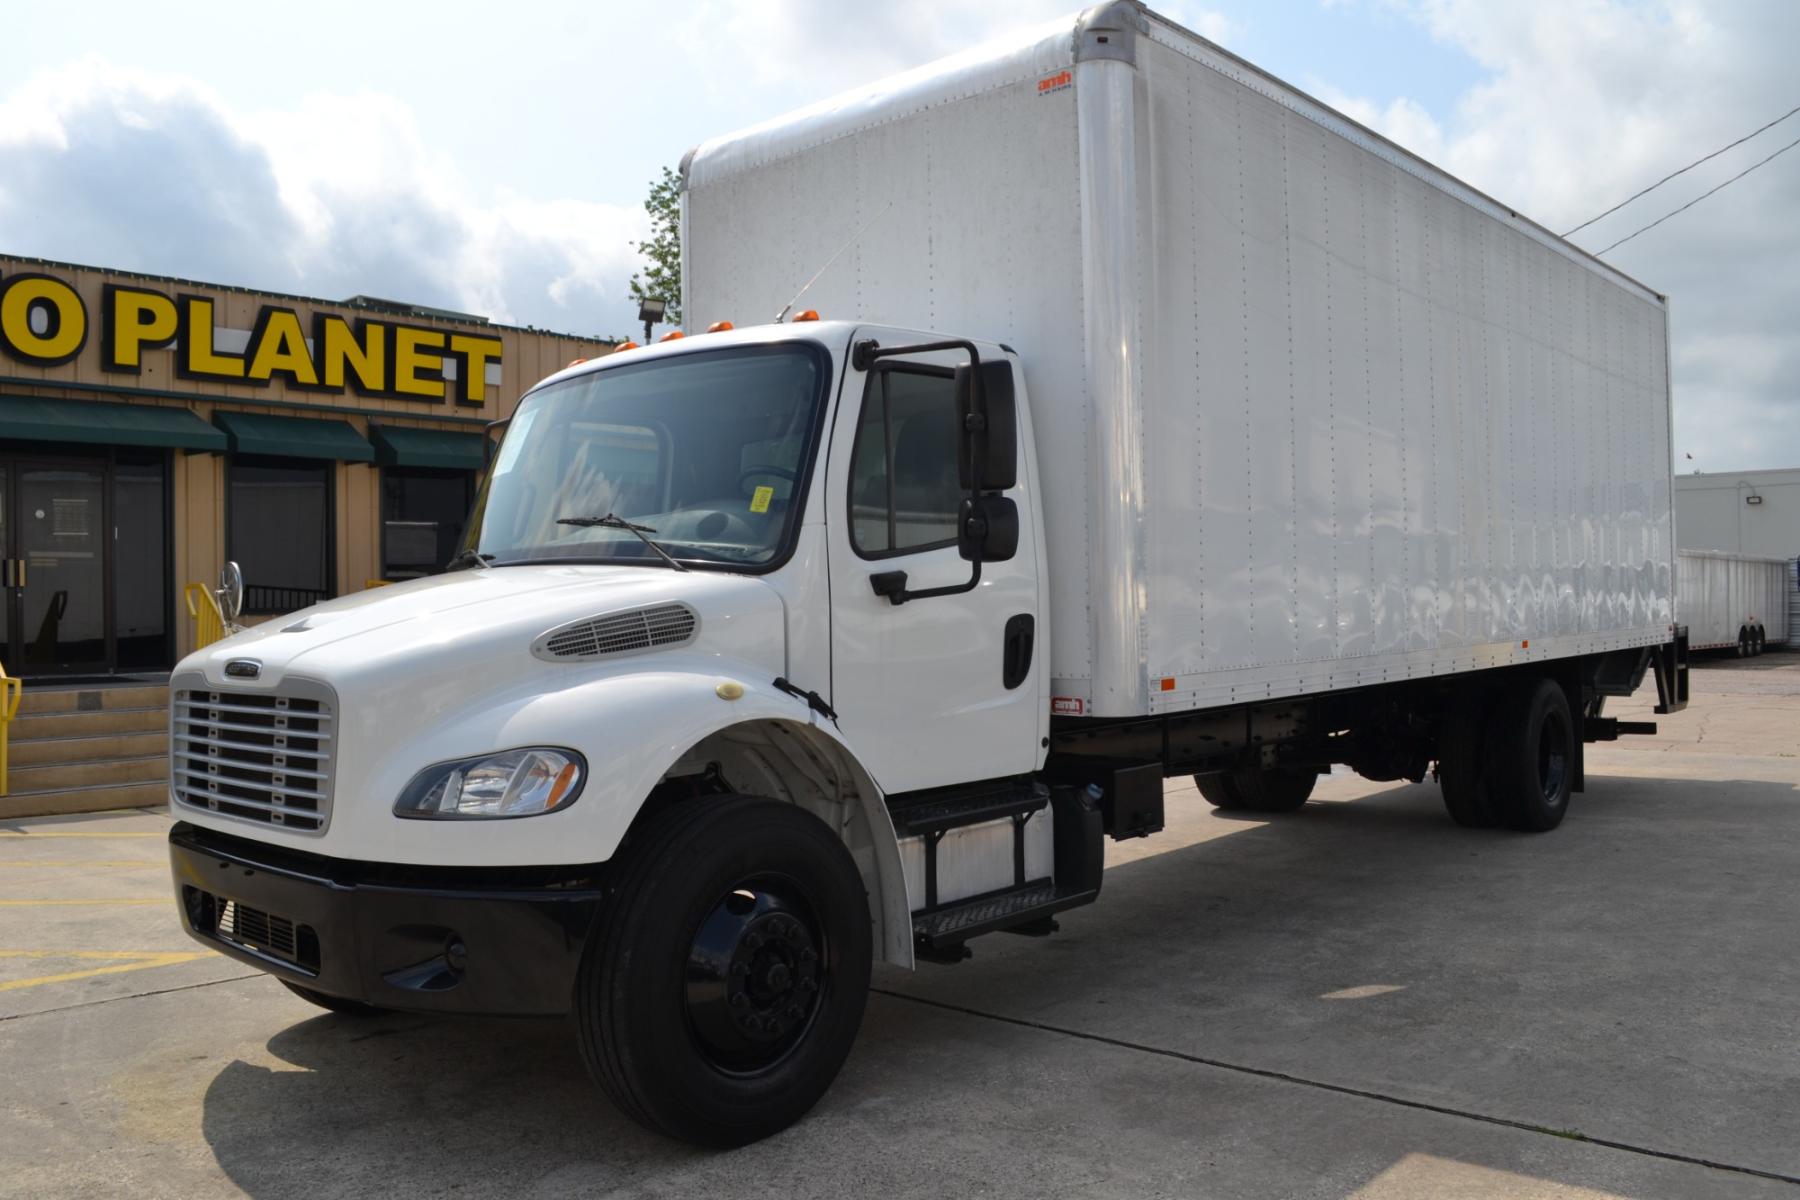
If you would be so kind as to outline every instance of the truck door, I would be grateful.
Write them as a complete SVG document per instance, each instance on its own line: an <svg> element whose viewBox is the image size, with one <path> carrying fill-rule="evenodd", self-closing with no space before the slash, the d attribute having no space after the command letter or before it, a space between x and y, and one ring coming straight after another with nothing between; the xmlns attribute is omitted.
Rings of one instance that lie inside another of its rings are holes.
<svg viewBox="0 0 1800 1200"><path fill-rule="evenodd" d="M843 730L884 791L893 793L1032 771L1040 761L1040 739L1047 728L1044 660L1047 644L1040 606L1038 518L1029 495L1034 479L1022 380L1014 363L1020 472L1016 486L1003 493L1015 500L1020 518L1018 550L1008 561L983 563L978 587L956 594L918 598L896 605L875 590L872 577L903 570L911 592L965 583L973 571L956 544L959 507L968 494L958 479L960 425L953 389L953 369L968 353L953 351L883 358L847 374L828 459L828 524L832 617L832 701ZM924 339L888 331L859 330L857 340L876 334L885 346ZM996 347L988 347L982 358L1011 359Z"/></svg>

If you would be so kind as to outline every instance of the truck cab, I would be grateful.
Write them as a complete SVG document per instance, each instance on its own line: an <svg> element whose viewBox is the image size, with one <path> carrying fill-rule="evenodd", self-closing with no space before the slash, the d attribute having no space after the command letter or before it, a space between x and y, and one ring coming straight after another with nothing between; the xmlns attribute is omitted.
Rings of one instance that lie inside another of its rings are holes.
<svg viewBox="0 0 1800 1200"><path fill-rule="evenodd" d="M332 1009L578 1015L601 1083L662 1127L703 1140L741 1141L793 1120L835 1071L854 1031L873 955L904 966L1010 917L1037 921L1098 889L1099 833L1092 799L1067 788L1060 848L1049 788L1035 779L1048 751L1046 564L1029 406L1017 358L1001 346L850 322L808 320L671 340L570 367L528 392L498 439L457 571L335 600L242 632L185 659L171 678L175 884L189 932ZM699 1080L666 1096L672 1055ZM782 846L761 859L740 847L773 839Z"/></svg>

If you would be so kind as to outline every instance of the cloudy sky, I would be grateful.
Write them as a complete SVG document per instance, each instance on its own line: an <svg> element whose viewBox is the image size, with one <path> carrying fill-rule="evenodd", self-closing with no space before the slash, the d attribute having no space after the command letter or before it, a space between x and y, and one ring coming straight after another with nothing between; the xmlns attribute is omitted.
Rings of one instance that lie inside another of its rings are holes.
<svg viewBox="0 0 1800 1200"><path fill-rule="evenodd" d="M486 313L498 319L580 333L628 333L635 310L625 299L647 182L695 142L1073 7L1067 0L922 0L868 7L824 0L694 0L682 5L438 1L428 6L320 1L294 7L192 2L162 6L90 0L80 5L9 5L0 46L0 251L316 295L376 294ZM1789 0L1185 0L1156 7L1346 111L1556 230L1576 225L1673 169L1800 105L1789 58L1800 41L1800 6ZM1800 148L1607 256L1611 262L1673 297L1677 469L1716 471L1800 464ZM1799 115L1577 235L1596 251L1800 136Z"/></svg>

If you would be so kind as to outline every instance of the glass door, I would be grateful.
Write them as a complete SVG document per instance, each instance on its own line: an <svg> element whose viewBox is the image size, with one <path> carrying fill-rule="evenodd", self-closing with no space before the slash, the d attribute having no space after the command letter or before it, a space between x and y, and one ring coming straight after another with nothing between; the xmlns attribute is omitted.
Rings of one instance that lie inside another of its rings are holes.
<svg viewBox="0 0 1800 1200"><path fill-rule="evenodd" d="M8 666L15 674L32 675L105 671L110 665L108 622L110 519L107 510L107 471L104 463L15 460L6 473L10 501L5 522L10 555L7 563L11 661Z"/></svg>

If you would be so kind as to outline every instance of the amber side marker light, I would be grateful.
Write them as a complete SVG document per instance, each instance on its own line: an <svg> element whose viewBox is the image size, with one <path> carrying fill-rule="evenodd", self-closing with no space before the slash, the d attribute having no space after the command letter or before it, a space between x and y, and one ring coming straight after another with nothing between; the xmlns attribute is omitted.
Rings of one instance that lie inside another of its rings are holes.
<svg viewBox="0 0 1800 1200"><path fill-rule="evenodd" d="M659 343L667 342L683 338L685 336L683 332L677 329L667 333L658 339Z"/></svg>
<svg viewBox="0 0 1800 1200"><path fill-rule="evenodd" d="M617 345L612 352L613 354L639 348L639 344L633 341L628 340Z"/></svg>
<svg viewBox="0 0 1800 1200"><path fill-rule="evenodd" d="M820 319L817 311L809 309L801 312L793 317L792 321L796 323L801 322L815 322Z"/></svg>
<svg viewBox="0 0 1800 1200"><path fill-rule="evenodd" d="M728 320L724 320L711 323L705 332L712 333L730 331L734 329L733 323Z"/></svg>

